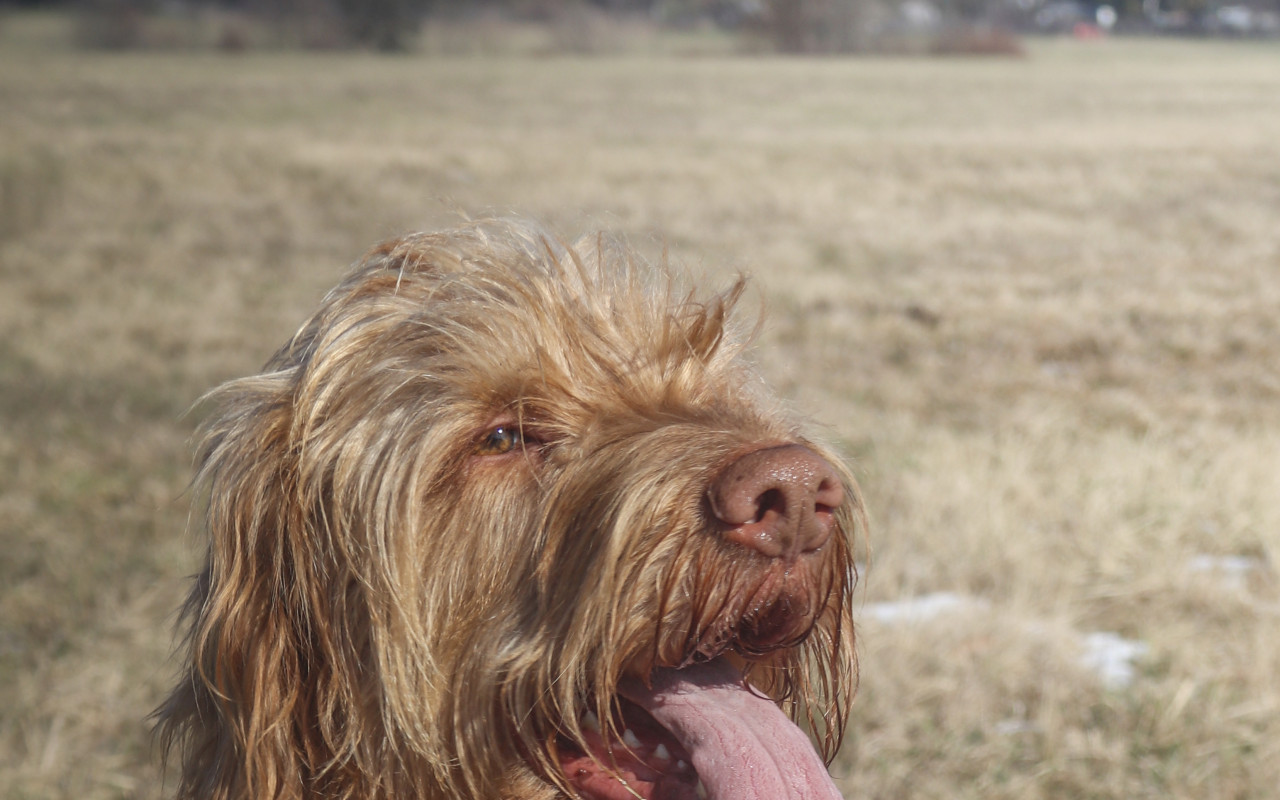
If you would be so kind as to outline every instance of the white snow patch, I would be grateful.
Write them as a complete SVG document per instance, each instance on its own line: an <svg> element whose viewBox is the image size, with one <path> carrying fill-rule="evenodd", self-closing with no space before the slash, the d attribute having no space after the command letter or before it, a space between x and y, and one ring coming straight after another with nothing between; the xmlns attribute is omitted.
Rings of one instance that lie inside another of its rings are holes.
<svg viewBox="0 0 1280 800"><path fill-rule="evenodd" d="M1078 661L1083 667L1096 673L1106 688L1116 690L1131 685L1135 677L1135 662L1148 654L1150 648L1145 642L1128 639L1111 632L1084 632L1070 631L1069 635L1077 640L1081 654ZM927 622L946 616L971 615L975 612L991 612L990 604L981 598L950 592L937 592L899 600L866 604L859 609L861 618L888 625L907 625ZM1019 620L1012 623L1031 637L1042 638L1050 636L1051 627L1042 622ZM1061 640L1062 634L1056 633L1052 636Z"/></svg>
<svg viewBox="0 0 1280 800"><path fill-rule="evenodd" d="M1225 588L1242 591L1246 589L1248 576L1255 571L1262 569L1263 564L1260 559L1243 556L1219 556L1203 554L1192 557L1187 563L1187 572L1212 575Z"/></svg>
<svg viewBox="0 0 1280 800"><path fill-rule="evenodd" d="M1009 736L1026 733L1034 733L1039 732L1040 727L1034 723L1024 719L1014 718L1009 718L995 723L994 730L998 735Z"/></svg>
<svg viewBox="0 0 1280 800"><path fill-rule="evenodd" d="M1106 687L1110 689L1120 689L1131 685L1135 676L1134 662L1149 653L1149 646L1144 642L1126 639L1112 632L1091 632L1083 635L1081 641L1084 651L1080 659L1081 664L1097 673Z"/></svg>
<svg viewBox="0 0 1280 800"><path fill-rule="evenodd" d="M917 623L931 620L943 615L987 608L987 603L974 597L948 592L940 592L904 599L906 600L874 603L868 604L862 608L863 617L883 623Z"/></svg>

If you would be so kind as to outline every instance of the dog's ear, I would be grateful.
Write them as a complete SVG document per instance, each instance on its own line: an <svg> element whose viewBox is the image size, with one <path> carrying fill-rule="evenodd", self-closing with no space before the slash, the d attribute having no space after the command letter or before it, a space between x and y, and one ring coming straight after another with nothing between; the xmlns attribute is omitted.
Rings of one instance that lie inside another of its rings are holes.
<svg viewBox="0 0 1280 800"><path fill-rule="evenodd" d="M197 484L204 494L209 542L207 559L184 609L189 654L183 679L156 716L166 751L182 753L180 797L226 798L247 796L298 797L320 777L310 756L329 749L319 742L334 731L317 728L314 692L317 649L330 645L323 612L309 594L327 579L316 573L332 562L320 554L295 490L297 480L288 442L290 415L285 374L268 374L231 383L217 394L218 411L203 425Z"/></svg>

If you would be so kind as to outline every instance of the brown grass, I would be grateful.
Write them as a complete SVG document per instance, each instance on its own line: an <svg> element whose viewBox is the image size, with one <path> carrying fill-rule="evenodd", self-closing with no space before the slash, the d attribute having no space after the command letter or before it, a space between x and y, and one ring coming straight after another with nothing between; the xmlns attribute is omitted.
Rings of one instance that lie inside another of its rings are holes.
<svg viewBox="0 0 1280 800"><path fill-rule="evenodd" d="M170 621L197 557L185 529L192 401L209 386L256 368L370 242L400 231L449 223L455 210L527 212L570 234L602 225L713 273L748 268L770 316L758 356L775 383L845 443L872 509L874 551L859 604L943 591L974 596L981 606L914 625L863 622L863 682L838 772L851 798L1266 798L1280 782L1280 289L1280 104L1274 46L1196 42L1038 42L1023 60L554 59L273 55L84 55L58 49L54 28L8 16L0 24L0 515L0 790L12 798L158 797L161 791L143 720L170 676ZM1080 662L1080 633L1105 630L1148 643L1132 684L1110 688ZM1187 567L1196 555L1245 556L1253 566L1239 584Z"/></svg>

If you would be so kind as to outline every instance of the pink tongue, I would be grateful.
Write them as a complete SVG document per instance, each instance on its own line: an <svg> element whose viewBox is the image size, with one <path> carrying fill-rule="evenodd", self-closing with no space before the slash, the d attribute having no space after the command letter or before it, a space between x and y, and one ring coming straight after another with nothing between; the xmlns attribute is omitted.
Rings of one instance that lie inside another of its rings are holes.
<svg viewBox="0 0 1280 800"><path fill-rule="evenodd" d="M667 669L653 671L651 690L635 680L621 688L626 697L641 706L674 735L687 750L711 800L841 800L841 796L805 734L783 714L775 704L747 689L740 674L723 660L677 670Z"/></svg>

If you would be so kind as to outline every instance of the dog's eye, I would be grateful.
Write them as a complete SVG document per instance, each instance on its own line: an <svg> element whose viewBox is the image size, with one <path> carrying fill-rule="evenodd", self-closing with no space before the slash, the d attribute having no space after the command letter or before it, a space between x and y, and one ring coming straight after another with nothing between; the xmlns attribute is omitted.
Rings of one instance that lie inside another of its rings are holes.
<svg viewBox="0 0 1280 800"><path fill-rule="evenodd" d="M505 454L525 445L525 438L517 425L504 425L493 428L477 446L475 454L484 456Z"/></svg>

